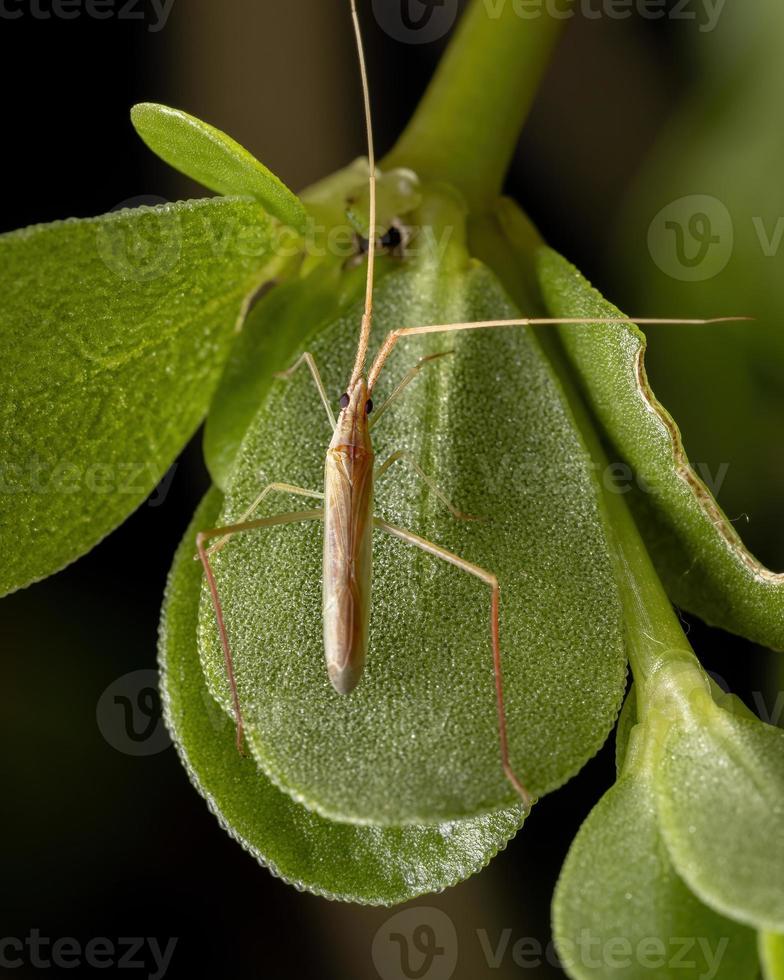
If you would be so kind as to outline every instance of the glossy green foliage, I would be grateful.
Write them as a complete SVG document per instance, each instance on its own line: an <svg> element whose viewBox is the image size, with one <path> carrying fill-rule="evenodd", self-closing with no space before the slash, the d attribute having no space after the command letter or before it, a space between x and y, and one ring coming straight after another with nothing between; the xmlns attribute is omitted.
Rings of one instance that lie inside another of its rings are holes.
<svg viewBox="0 0 784 980"><path fill-rule="evenodd" d="M145 143L168 164L219 194L254 197L273 216L301 233L306 232L307 212L297 197L279 179L237 142L216 128L180 110L152 103L140 103L131 110L132 123Z"/></svg>
<svg viewBox="0 0 784 980"><path fill-rule="evenodd" d="M377 828L335 823L320 818L279 790L257 769L252 759L243 758L237 753L232 722L210 696L201 673L196 638L202 566L193 561L195 531L214 522L221 508L221 495L214 490L204 499L183 539L170 574L160 631L160 656L163 698L167 723L191 781L205 799L225 830L269 870L298 887L326 897L368 904L386 905L401 902L454 884L482 868L521 826L520 807L473 819L433 827Z"/></svg>
<svg viewBox="0 0 784 980"><path fill-rule="evenodd" d="M270 221L256 202L229 198L187 202L29 228L0 237L0 386L3 392L0 427L3 456L0 528L0 595L55 572L84 553L129 515L155 487L204 416L249 298L263 280L272 245Z"/></svg>

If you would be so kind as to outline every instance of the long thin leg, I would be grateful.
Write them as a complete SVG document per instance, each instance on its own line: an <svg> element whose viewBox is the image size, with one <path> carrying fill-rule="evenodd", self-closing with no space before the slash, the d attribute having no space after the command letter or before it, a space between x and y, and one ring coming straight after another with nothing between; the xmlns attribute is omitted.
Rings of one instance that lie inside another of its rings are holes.
<svg viewBox="0 0 784 980"><path fill-rule="evenodd" d="M404 450L397 450L376 470L375 478L379 478L397 461L405 461L411 466L419 477L442 503L446 506L454 517L459 520L472 521L478 520L479 518L462 512L453 505L431 477L425 473L411 454Z"/></svg>
<svg viewBox="0 0 784 980"><path fill-rule="evenodd" d="M489 328L564 325L618 324L659 325L705 325L719 323L752 320L752 317L725 317L700 319L606 317L596 316L585 318L532 318L493 320L399 328L392 331L388 334L373 363L368 376L368 390L372 391L383 365L400 337L434 333L440 333Z"/></svg>
<svg viewBox="0 0 784 980"><path fill-rule="evenodd" d="M323 492L309 490L285 483L270 483L263 489L251 504L238 519L237 524L243 524L247 522L269 494L273 492L286 492L296 495L324 500ZM213 555L224 547L230 536L227 534L222 537L206 551L208 555Z"/></svg>
<svg viewBox="0 0 784 980"><path fill-rule="evenodd" d="M303 362L307 365L318 391L323 405L326 411L331 426L334 431L336 425L336 421L322 380L317 366L313 357L309 352L304 352L291 367L284 371L275 373L275 377L281 379L288 380Z"/></svg>
<svg viewBox="0 0 784 980"><path fill-rule="evenodd" d="M494 574L405 529L390 524L378 518L374 518L374 525L389 534L455 566L485 582L491 589L491 634L498 720L499 742L503 769L507 778L521 799L527 815L535 802L510 765L500 648L499 627L500 585Z"/></svg>
<svg viewBox="0 0 784 980"><path fill-rule="evenodd" d="M255 529L319 519L323 519L323 510L310 510L312 511L293 512L207 530L199 532L196 537L196 545L199 559L203 566L211 597L221 642L231 693L236 722L236 741L238 750L241 754L244 728L232 658L216 581L204 543L215 537L226 537Z"/></svg>
<svg viewBox="0 0 784 980"><path fill-rule="evenodd" d="M426 365L440 358L454 353L454 351L444 351L420 358L417 362L407 373L401 380L387 399L379 408L375 409L369 423L369 428L372 429L379 419L400 396L403 391L414 379Z"/></svg>

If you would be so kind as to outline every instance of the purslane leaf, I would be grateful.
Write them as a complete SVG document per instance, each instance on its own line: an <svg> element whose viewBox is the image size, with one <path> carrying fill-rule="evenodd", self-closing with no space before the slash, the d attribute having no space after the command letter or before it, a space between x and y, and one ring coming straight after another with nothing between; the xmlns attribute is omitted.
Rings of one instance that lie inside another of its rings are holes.
<svg viewBox="0 0 784 980"><path fill-rule="evenodd" d="M692 723L668 724L664 729L655 779L662 833L675 866L692 890L714 909L761 930L784 933L784 731L719 707L707 694L691 698Z"/></svg>
<svg viewBox="0 0 784 980"><path fill-rule="evenodd" d="M260 202L270 214L301 233L305 232L308 219L307 212L297 196L279 179L242 146L223 132L181 110L154 103L139 103L131 109L131 119L135 129L150 149L168 164L217 193L232 196L251 196Z"/></svg>
<svg viewBox="0 0 784 980"><path fill-rule="evenodd" d="M215 489L205 497L183 539L170 574L162 616L159 649L163 703L168 727L193 785L205 799L225 830L262 864L297 887L325 897L376 905L390 905L446 888L482 869L521 826L520 807L477 818L433 827L371 828L329 822L308 811L274 786L249 759L238 756L232 722L212 700L201 673L196 637L202 571L193 558L195 531L215 522L221 507L221 496Z"/></svg>
<svg viewBox="0 0 784 980"><path fill-rule="evenodd" d="M0 415L0 441L4 448L0 502L0 595L53 573L86 552L130 514L154 488L203 418L248 300L263 279L273 240L270 220L255 201L225 198L186 202L28 228L0 237L0 386L4 394Z"/></svg>
<svg viewBox="0 0 784 980"><path fill-rule="evenodd" d="M784 934L760 933L758 942L759 954L763 980L784 980Z"/></svg>
<svg viewBox="0 0 784 980"><path fill-rule="evenodd" d="M409 450L455 505L482 520L458 523L403 462L378 481L376 512L499 574L502 593L501 629L512 762L536 795L552 790L570 778L602 745L617 716L623 694L626 664L617 592L591 465L551 369L528 331L508 329L419 338L397 345L376 392L379 404L422 354L455 350L425 370L373 433L378 461L399 449ZM381 533L374 533L374 570L369 663L359 687L347 698L332 691L324 665L321 602L321 525L305 524L237 536L214 558L253 753L272 780L322 814L360 822L432 822L494 810L516 800L500 766L489 630L489 591L483 583ZM330 428L309 376L303 371L288 382L275 381L240 449L221 523L236 519L266 483L282 480L312 489L321 489ZM448 275L426 258L386 277L376 296L376 338L398 325L513 316L517 313L488 270L449 252ZM351 366L360 314L359 307L307 340L330 392L341 392ZM232 711L212 609L204 593L200 634L204 668L212 693ZM300 501L279 497L268 513L301 508Z"/></svg>
<svg viewBox="0 0 784 980"><path fill-rule="evenodd" d="M279 284L262 298L248 315L241 335L233 347L209 410L204 433L204 452L207 465L214 482L223 490L227 485L236 453L248 428L274 380L274 374L291 366L306 336L322 323L334 318L344 300L345 287L340 280L347 278L334 263L322 263L304 277ZM358 268L350 277L352 281L351 295L358 295L364 285L364 269ZM341 392L332 392L336 399Z"/></svg>
<svg viewBox="0 0 784 980"><path fill-rule="evenodd" d="M587 817L571 847L558 881L553 904L553 932L560 959L572 980L630 980L715 977L719 980L753 980L758 972L755 932L717 914L698 900L675 871L660 834L653 781L653 767L641 727L633 728L625 756L622 774Z"/></svg>
<svg viewBox="0 0 784 980"><path fill-rule="evenodd" d="M622 457L632 467L645 492L629 496L654 561L674 602L709 622L777 649L784 649L784 576L767 570L747 551L733 526L688 462L676 423L657 400L646 379L644 363L645 337L635 325L601 324L589 327L559 327L563 344L582 381L589 403ZM540 284L552 316L620 317L620 312L600 296L573 266L550 249L542 248L538 257Z"/></svg>

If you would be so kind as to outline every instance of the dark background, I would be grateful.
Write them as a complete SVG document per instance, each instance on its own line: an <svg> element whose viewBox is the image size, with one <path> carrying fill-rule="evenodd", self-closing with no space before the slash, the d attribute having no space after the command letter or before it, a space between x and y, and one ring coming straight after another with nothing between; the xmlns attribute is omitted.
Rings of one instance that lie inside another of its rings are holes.
<svg viewBox="0 0 784 980"><path fill-rule="evenodd" d="M89 555L53 578L3 600L0 609L3 653L0 935L90 938L179 937L168 976L372 978L371 938L390 913L334 904L300 893L272 878L222 832L188 782L172 749L136 758L111 747L96 723L96 707L104 689L128 672L155 666L157 620L171 555L207 482L196 440L179 461L162 504L146 505ZM141 194L176 198L203 193L154 158L131 130L127 109L138 100L160 101L187 109L232 134L293 187L303 186L363 153L360 94L345 0L225 0L177 0L161 31L149 6L135 5L146 19L35 16L26 3L20 19L0 19L0 76L3 99L2 230L60 218L99 214ZM619 304L642 312L647 257L631 279L622 259L635 243L624 240L623 215L663 130L696 91L722 92L728 80L705 64L703 48L710 42L693 24L626 19L575 20L569 24L522 139L508 186L549 239ZM500 970L488 969L476 933L484 928L493 945L505 928L513 937L549 942L549 900L557 872L577 827L613 777L612 744L565 788L542 802L530 824L485 873L448 893L421 901L447 910L460 934L459 978L562 975L551 965L523 971L507 956ZM777 512L782 465L780 445L755 438L754 411L766 425L782 394L743 408L753 423L716 429L709 419L732 391L715 391L716 404L696 401L688 386L669 385L665 348L654 378L684 421L686 444L694 459L730 465L722 503L731 515L745 514L744 535L773 568L784 569L784 549ZM415 46L398 43L379 30L366 4L365 22L379 151L386 151L410 114L443 47L438 43ZM751 704L755 690L772 711L777 689L767 653L693 621L690 634L703 661ZM733 367L717 342L705 355L725 373ZM740 64L732 84L749 82L755 68ZM752 35L768 30L760 16L746 25ZM663 295L655 313L677 312ZM14 976L39 975L25 965ZM740 286L738 312L749 297ZM773 474L760 488L756 473Z"/></svg>

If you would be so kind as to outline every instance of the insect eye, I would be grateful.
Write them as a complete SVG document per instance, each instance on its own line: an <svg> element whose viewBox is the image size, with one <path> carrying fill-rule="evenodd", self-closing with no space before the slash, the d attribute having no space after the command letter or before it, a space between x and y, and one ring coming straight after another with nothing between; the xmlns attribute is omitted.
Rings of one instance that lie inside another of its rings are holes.
<svg viewBox="0 0 784 980"><path fill-rule="evenodd" d="M366 403L366 414L369 415L373 410L374 404L372 399L368 399Z"/></svg>
<svg viewBox="0 0 784 980"><path fill-rule="evenodd" d="M399 229L393 224L381 239L381 244L383 248L393 250L399 247L402 241L402 235Z"/></svg>
<svg viewBox="0 0 784 980"><path fill-rule="evenodd" d="M340 396L339 405L341 409L345 409L350 404L350 399L348 393L345 393Z"/></svg>

